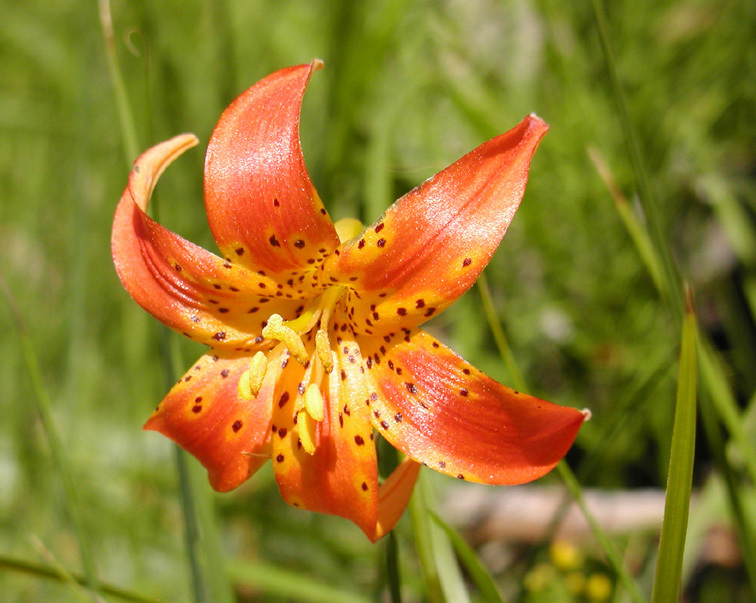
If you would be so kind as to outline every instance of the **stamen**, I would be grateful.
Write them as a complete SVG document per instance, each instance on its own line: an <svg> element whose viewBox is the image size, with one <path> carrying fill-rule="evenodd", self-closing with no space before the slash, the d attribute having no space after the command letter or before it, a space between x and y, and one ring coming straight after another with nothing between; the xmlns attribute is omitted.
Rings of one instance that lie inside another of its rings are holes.
<svg viewBox="0 0 756 603"><path fill-rule="evenodd" d="M251 361L250 368L241 375L238 384L238 392L241 397L247 400L251 400L256 398L262 385L267 369L267 360L266 355L259 350L253 357Z"/></svg>
<svg viewBox="0 0 756 603"><path fill-rule="evenodd" d="M316 448L315 441L315 431L316 423L308 412L301 412L298 414L297 429L302 446L306 453L311 455L314 454Z"/></svg>
<svg viewBox="0 0 756 603"><path fill-rule="evenodd" d="M359 220L352 218L344 218L337 221L334 225L341 244L355 237L363 230L363 226Z"/></svg>
<svg viewBox="0 0 756 603"><path fill-rule="evenodd" d="M327 332L321 328L316 334L316 353L327 373L331 373L334 365L330 345L330 341Z"/></svg>
<svg viewBox="0 0 756 603"><path fill-rule="evenodd" d="M321 391L319 385L315 383L311 383L307 388L305 394L305 408L309 416L316 421L321 422L324 418L324 409L325 405L323 396Z"/></svg>
<svg viewBox="0 0 756 603"><path fill-rule="evenodd" d="M262 331L262 336L268 339L273 339L283 342L297 361L304 365L309 360L305 346L297 332L285 324L282 317L277 314L273 314L268 319L266 327Z"/></svg>

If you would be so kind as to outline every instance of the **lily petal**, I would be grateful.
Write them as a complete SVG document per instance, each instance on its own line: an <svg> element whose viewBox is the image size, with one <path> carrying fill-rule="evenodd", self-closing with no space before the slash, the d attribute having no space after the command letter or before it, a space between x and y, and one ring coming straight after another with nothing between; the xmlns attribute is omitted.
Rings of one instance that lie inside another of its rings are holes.
<svg viewBox="0 0 756 603"><path fill-rule="evenodd" d="M253 339L260 335L263 320L273 312L288 318L295 316L305 291L286 286L283 290L270 278L218 257L159 225L145 213L156 182L163 170L183 152L198 142L194 135L181 135L149 149L136 160L126 189L118 205L114 220L111 245L116 270L125 288L140 305L169 327L207 345L230 347L245 346L249 351L258 349Z"/></svg>
<svg viewBox="0 0 756 603"><path fill-rule="evenodd" d="M171 390L143 427L147 430L153 430L165 435L194 456L206 467L212 487L218 491L228 491L237 487L253 474L270 457L270 443L271 401L277 370L270 371L257 398L250 401L240 397L237 390L239 378L249 367L250 357L212 351L202 356Z"/></svg>
<svg viewBox="0 0 756 603"><path fill-rule="evenodd" d="M408 503L419 474L420 464L406 457L379 488L379 498L378 521L375 532L370 539L374 543L392 530L401 517Z"/></svg>
<svg viewBox="0 0 756 603"><path fill-rule="evenodd" d="M210 228L223 254L254 269L277 275L312 267L338 246L339 240L332 223L307 173L299 139L299 117L302 99L311 73L322 65L319 61L278 71L257 83L237 98L223 113L211 137L205 163L205 202Z"/></svg>
<svg viewBox="0 0 756 603"><path fill-rule="evenodd" d="M482 483L504 485L520 484L536 479L551 470L569 449L585 416L573 408L559 406L509 389L487 377L424 331L416 330L398 342L383 346L372 338L360 337L359 341L365 360L366 374L371 385L370 400L374 426L390 443L413 459L454 477Z"/></svg>
<svg viewBox="0 0 756 603"><path fill-rule="evenodd" d="M353 324L359 333L380 334L421 324L447 307L472 285L491 257L508 227L523 196L531 159L548 126L532 114L510 131L487 142L400 199L376 222L359 236L343 244L338 253L329 257L323 265L325 280L344 284L360 294L351 300L355 310Z"/></svg>
<svg viewBox="0 0 756 603"><path fill-rule="evenodd" d="M298 433L307 411L302 409L294 423L291 405L295 403L304 370L295 363L291 371L286 370L274 406L274 424L279 431L273 437L272 459L276 478L283 498L294 506L345 517L358 525L370 539L374 538L378 519L378 504L379 494L376 458L372 427L369 419L364 377L362 373L356 344L345 337L333 351L334 369L326 378L329 382L324 395L326 412L322 421L316 423L315 451L310 455L300 443Z"/></svg>

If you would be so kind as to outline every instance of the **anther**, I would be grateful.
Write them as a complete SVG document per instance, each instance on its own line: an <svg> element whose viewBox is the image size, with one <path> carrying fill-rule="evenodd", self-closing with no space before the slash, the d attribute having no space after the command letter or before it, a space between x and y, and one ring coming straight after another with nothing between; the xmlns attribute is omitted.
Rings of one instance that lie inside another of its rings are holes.
<svg viewBox="0 0 756 603"><path fill-rule="evenodd" d="M316 448L315 441L316 432L315 434L316 423L307 411L298 413L297 430L302 446L306 453L311 455L314 454Z"/></svg>
<svg viewBox="0 0 756 603"><path fill-rule="evenodd" d="M326 372L331 373L334 365L328 335L326 331L320 328L316 334L316 352Z"/></svg>
<svg viewBox="0 0 756 603"><path fill-rule="evenodd" d="M283 318L277 314L273 314L268 319L267 324L262 331L262 336L268 339L273 339L283 342L298 362L305 364L309 358L304 345L299 335L290 327L284 324Z"/></svg>
<svg viewBox="0 0 756 603"><path fill-rule="evenodd" d="M259 351L252 357L250 368L241 375L238 384L238 393L243 399L251 400L257 397L263 382L267 369L267 358L263 352Z"/></svg>
<svg viewBox="0 0 756 603"><path fill-rule="evenodd" d="M304 398L306 411L309 416L316 421L321 422L324 418L324 409L325 405L323 396L318 385L314 383L310 383L307 387Z"/></svg>

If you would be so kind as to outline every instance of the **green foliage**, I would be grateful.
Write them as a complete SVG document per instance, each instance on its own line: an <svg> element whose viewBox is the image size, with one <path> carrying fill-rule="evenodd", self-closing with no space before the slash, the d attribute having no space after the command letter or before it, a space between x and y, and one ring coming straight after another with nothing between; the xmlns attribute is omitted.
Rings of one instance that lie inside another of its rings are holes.
<svg viewBox="0 0 756 603"><path fill-rule="evenodd" d="M756 259L755 44L756 10L752 2L652 1L606 3L602 34L590 4L545 0L428 0L275 2L270 0L188 0L184 2L112 2L114 59L109 58L96 2L7 0L0 23L0 259L3 276L27 327L28 340L20 338L12 312L0 306L0 565L0 591L9 601L88 599L80 584L100 582L103 597L187 601L194 596L187 548L196 547L208 592L220 593L231 584L239 601L377 600L387 592L384 547L369 545L357 528L340 519L298 511L283 504L268 467L232 494L211 494L192 458L188 477L199 522L194 542L188 539L171 443L139 428L165 391L159 326L122 291L109 256L110 223L135 151L187 130L206 142L216 119L235 95L275 69L321 57L327 68L315 75L305 100L301 132L308 168L333 217L356 216L371 222L397 197L474 147L535 111L552 126L535 157L524 202L489 268L483 302L474 290L428 326L471 362L505 384L522 378L536 396L593 411L568 458L583 489L666 488L676 396L680 323L667 294L682 290L677 271L694 289L701 332L701 430L693 468L692 524L697 536L686 541L682 589L691 600L712 601L748 599L755 575L751 498L755 467ZM577 593L544 555L545 542L503 543L462 531L471 548L476 548L505 600L547 601L594 600L586 588ZM202 152L194 149L166 172L158 188L161 222L187 238L214 250L201 203ZM465 558L470 551L454 542L419 508L434 566L453 573L435 580L442 595L469 584L471 601L483 591L477 569L460 574L451 551ZM643 597L650 596L659 533L609 535ZM396 538L403 601L430 600L409 521L402 520ZM625 592L589 534L585 538L585 577ZM725 569L707 555L707 532L732 533L745 553ZM203 353L196 345L175 339L185 360ZM503 364L497 350L504 335L516 363ZM441 512L450 480L433 479ZM502 324L492 336L483 309ZM493 564L491 551L504 548L506 562ZM116 63L122 80L121 96L110 68Z"/></svg>

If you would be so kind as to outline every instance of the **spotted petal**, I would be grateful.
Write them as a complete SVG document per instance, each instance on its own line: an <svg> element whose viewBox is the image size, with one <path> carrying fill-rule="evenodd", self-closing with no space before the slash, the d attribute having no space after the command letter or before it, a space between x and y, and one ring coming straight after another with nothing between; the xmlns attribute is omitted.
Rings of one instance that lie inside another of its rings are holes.
<svg viewBox="0 0 756 603"><path fill-rule="evenodd" d="M419 474L420 464L406 457L379 488L378 521L375 532L372 536L368 535L371 541L375 542L393 529L400 518L408 503Z"/></svg>
<svg viewBox="0 0 756 603"><path fill-rule="evenodd" d="M558 406L509 389L485 376L427 333L417 330L396 342L382 346L372 338L359 338L371 391L370 396L374 427L393 445L413 459L454 477L482 483L505 485L524 483L538 478L553 468L569 449L584 418L583 413L571 408Z"/></svg>
<svg viewBox="0 0 756 603"><path fill-rule="evenodd" d="M339 244L336 232L311 182L306 170L299 139L299 115L303 95L311 74L321 63L316 61L309 65L302 65L281 70L263 79L238 97L223 113L211 137L205 163L205 201L209 224L216 241L225 257L234 259L254 269L278 276L312 267Z"/></svg>
<svg viewBox="0 0 756 603"><path fill-rule="evenodd" d="M157 431L171 439L194 456L206 467L212 487L219 491L227 491L237 487L255 472L270 456L271 399L277 371L270 371L257 398L251 401L238 396L238 379L249 367L249 357L220 352L211 352L201 357L178 382L159 405L145 425L145 429Z"/></svg>
<svg viewBox="0 0 756 603"><path fill-rule="evenodd" d="M249 350L257 349L253 339L260 334L263 320L272 313L278 313L287 318L294 315L303 294L287 286L285 293L269 278L218 257L166 229L147 216L146 211L153 189L161 173L174 159L198 142L193 135L181 135L152 148L138 158L130 175L129 182L116 210L112 234L112 253L117 272L125 288L138 303L166 325L194 339L216 347L245 347Z"/></svg>
<svg viewBox="0 0 756 603"><path fill-rule="evenodd" d="M355 309L353 320L358 332L379 334L419 325L448 306L472 285L491 257L508 227L523 195L532 156L548 126L536 116L528 116L514 129L487 142L400 199L376 222L359 236L344 244L324 265L325 276L332 282L341 282L357 292L359 297L351 299Z"/></svg>
<svg viewBox="0 0 756 603"><path fill-rule="evenodd" d="M288 503L298 507L348 518L358 525L369 538L374 538L378 519L378 488L376 455L360 361L350 362L349 357L360 353L353 342L343 339L334 353L334 369L326 378L328 386L324 388L326 413L323 420L316 424L315 451L310 455L300 443L306 411L301 411L295 420L291 408L295 403L304 371L300 366L287 367L281 382L281 389L274 407L274 424L279 431L273 437L272 457L276 479L283 497Z"/></svg>

